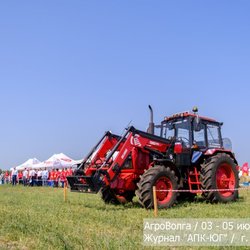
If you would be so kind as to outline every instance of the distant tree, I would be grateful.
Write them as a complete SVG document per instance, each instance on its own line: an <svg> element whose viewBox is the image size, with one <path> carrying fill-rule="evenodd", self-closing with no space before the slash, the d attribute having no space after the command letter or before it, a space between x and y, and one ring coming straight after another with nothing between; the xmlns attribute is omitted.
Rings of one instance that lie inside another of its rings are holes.
<svg viewBox="0 0 250 250"><path fill-rule="evenodd" d="M1 168L0 170L0 174L2 174L3 170Z"/></svg>

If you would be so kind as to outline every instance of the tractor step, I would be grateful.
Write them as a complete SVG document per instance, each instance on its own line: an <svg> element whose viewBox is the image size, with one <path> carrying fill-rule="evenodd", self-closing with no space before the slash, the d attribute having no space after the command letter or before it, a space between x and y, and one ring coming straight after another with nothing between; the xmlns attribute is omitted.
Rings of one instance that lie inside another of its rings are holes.
<svg viewBox="0 0 250 250"><path fill-rule="evenodd" d="M199 179L200 179L200 173L198 172L196 167L194 167L194 171L189 172L188 178L189 188L190 192L193 193L202 193L199 191L195 191L197 190L201 190L201 183Z"/></svg>
<svg viewBox="0 0 250 250"><path fill-rule="evenodd" d="M70 188L72 192L91 193L98 193L100 189L100 186L98 186L96 180L94 176L68 176L67 178Z"/></svg>

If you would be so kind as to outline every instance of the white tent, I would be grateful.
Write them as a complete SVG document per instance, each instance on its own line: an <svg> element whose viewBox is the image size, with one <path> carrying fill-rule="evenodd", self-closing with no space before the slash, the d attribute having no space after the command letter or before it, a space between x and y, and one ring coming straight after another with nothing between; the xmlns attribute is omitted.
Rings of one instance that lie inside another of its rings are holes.
<svg viewBox="0 0 250 250"><path fill-rule="evenodd" d="M77 164L77 161L76 161L72 159L66 155L62 153L58 154L56 154L55 157L60 163L60 165L57 161L58 166L59 165L61 166L58 168L67 168L72 167L72 166Z"/></svg>
<svg viewBox="0 0 250 250"><path fill-rule="evenodd" d="M27 161L20 165L15 168L18 170L24 170L26 168L32 168L41 162L36 158L30 158L32 159L28 159Z"/></svg>
<svg viewBox="0 0 250 250"><path fill-rule="evenodd" d="M41 162L32 166L34 167L31 169L42 169L46 168L45 164L43 163L45 162Z"/></svg>
<svg viewBox="0 0 250 250"><path fill-rule="evenodd" d="M55 154L50 157L50 158L43 162L36 165L35 168L44 168L51 169L51 168L55 169L59 169L72 167L78 163L79 162L72 159L66 155L62 153L59 154Z"/></svg>

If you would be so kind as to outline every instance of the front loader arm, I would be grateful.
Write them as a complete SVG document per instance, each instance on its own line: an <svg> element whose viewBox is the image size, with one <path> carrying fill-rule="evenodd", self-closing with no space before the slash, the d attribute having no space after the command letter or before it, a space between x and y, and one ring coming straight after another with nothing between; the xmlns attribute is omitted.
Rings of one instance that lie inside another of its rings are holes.
<svg viewBox="0 0 250 250"><path fill-rule="evenodd" d="M123 146L120 151L115 160L107 171L107 177L108 178L104 179L106 185L113 181L113 180L120 172L123 164L131 152L134 146L131 142L133 139L133 132L130 132Z"/></svg>
<svg viewBox="0 0 250 250"><path fill-rule="evenodd" d="M121 138L117 135L113 134L109 131L107 131L103 136L97 143L90 151L78 167L77 170L82 169L83 169L87 161L91 161L90 160L95 152L96 152L99 147L100 150L98 151L102 150L103 146L101 146L107 143L107 141L116 140L118 141Z"/></svg>
<svg viewBox="0 0 250 250"><path fill-rule="evenodd" d="M138 148L145 150L152 153L153 151L154 153L162 156L167 153L166 152L170 144L170 141L163 138L138 130L137 131L134 127L130 127L126 135L126 139L116 158L104 175L103 181L105 182L105 185L109 185L118 175L121 171L124 163L135 147Z"/></svg>
<svg viewBox="0 0 250 250"><path fill-rule="evenodd" d="M104 162L100 167L95 169L95 173L91 176L91 170L89 174L88 171L91 168L87 168L84 175L78 177L74 176L70 179L74 178L75 185L73 185L77 190L81 190L81 192L93 192L97 193L102 187L106 186L110 186L113 181L115 181L121 171L125 161L135 148L139 150L145 151L151 154L160 156L161 158L165 155L168 148L170 144L170 141L161 137L157 136L138 130L131 126L127 129L125 133L119 140L115 145L110 152L106 157ZM114 156L115 152L119 152L115 158ZM70 182L69 176L68 181Z"/></svg>

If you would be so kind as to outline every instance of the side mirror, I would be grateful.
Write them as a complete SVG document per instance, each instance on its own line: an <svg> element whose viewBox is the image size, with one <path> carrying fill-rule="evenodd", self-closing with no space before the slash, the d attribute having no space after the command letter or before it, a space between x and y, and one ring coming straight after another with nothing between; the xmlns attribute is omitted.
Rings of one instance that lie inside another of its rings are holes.
<svg viewBox="0 0 250 250"><path fill-rule="evenodd" d="M223 145L224 149L231 151L232 151L232 143L230 139L228 138L223 138Z"/></svg>

